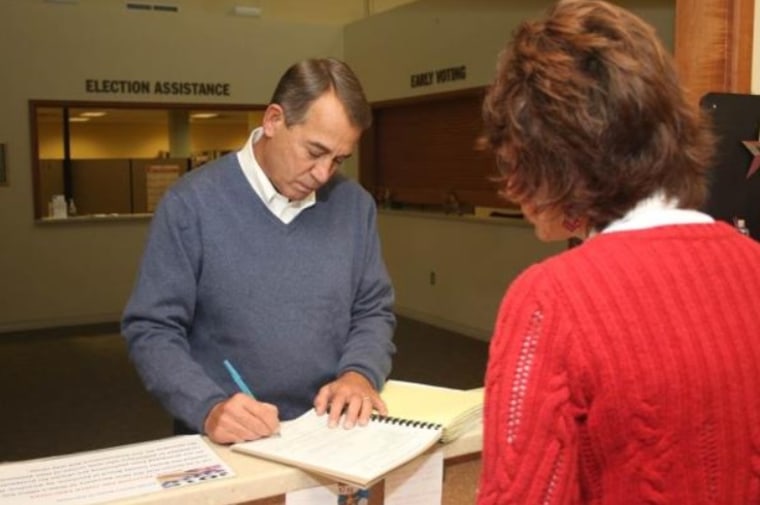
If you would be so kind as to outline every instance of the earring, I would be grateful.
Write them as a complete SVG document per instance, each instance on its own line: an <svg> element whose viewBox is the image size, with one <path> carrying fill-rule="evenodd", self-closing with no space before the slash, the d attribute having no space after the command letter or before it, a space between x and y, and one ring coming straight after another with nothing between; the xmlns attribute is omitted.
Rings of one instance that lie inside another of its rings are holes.
<svg viewBox="0 0 760 505"><path fill-rule="evenodd" d="M562 226L569 232L573 232L577 231L581 223L581 219L577 217L572 218L565 216L562 222Z"/></svg>

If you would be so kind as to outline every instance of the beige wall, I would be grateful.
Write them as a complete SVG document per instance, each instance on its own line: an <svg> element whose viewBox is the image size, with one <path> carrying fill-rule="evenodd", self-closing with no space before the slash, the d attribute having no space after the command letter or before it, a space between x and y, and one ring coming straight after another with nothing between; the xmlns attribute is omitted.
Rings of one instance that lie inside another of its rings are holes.
<svg viewBox="0 0 760 505"><path fill-rule="evenodd" d="M250 132L247 124L234 125L214 124L201 124L199 125L194 125L191 130L190 141L191 152L195 152L215 150L221 150L225 151L238 150L246 141Z"/></svg>
<svg viewBox="0 0 760 505"><path fill-rule="evenodd" d="M509 283L523 269L541 258L560 252L566 246L563 242L547 244L538 241L531 226L521 219L504 218L488 220L392 211L380 211L379 224L385 259L396 288L396 309L398 313L479 339L489 340L498 305Z"/></svg>
<svg viewBox="0 0 760 505"><path fill-rule="evenodd" d="M380 227L385 259L397 291L397 312L481 339L489 339L499 303L510 281L525 267L562 250L565 243L544 244L536 239L532 229L523 221L502 220L495 222L391 213L381 212ZM493 75L496 55L520 20L539 14L550 2L543 0L515 0L508 2L489 0L421 0L348 25L345 32L345 57L361 77L371 102L487 85ZM672 48L675 5L674 0L634 0L620 3L628 6L654 25L667 47ZM410 74L461 65L467 65L467 80L416 88L410 88ZM437 284L430 285L430 271L436 271Z"/></svg>
<svg viewBox="0 0 760 505"><path fill-rule="evenodd" d="M341 55L356 69L372 101L485 85L492 75L496 54L517 21L540 10L543 3L530 0L423 0L389 10L342 28L333 24L300 24L272 19L235 18L215 9L209 0L188 1L180 14L125 12L122 1L82 0L75 6L20 0L1 1L0 57L7 69L0 80L0 142L6 142L10 187L0 189L0 331L68 324L117 320L129 293L142 249L148 222L142 219L105 223L34 224L27 103L28 99L142 101L161 102L159 96L92 96L84 91L84 79L135 79L230 82L234 95L218 102L262 104L267 102L277 78L287 64L307 56ZM487 339L502 292L514 276L527 265L561 249L563 244L540 244L526 225L382 213L380 217L381 236L388 266L397 288L399 312ZM410 74L467 64L468 80L413 90L408 86ZM673 1L639 0L669 42L672 38ZM430 270L436 270L437 284L429 286ZM171 97L170 102L192 102L195 98ZM354 175L356 159L345 170Z"/></svg>
<svg viewBox="0 0 760 505"><path fill-rule="evenodd" d="M123 2L83 1L75 5L60 5L39 1L9 0L1 2L0 58L5 68L0 83L0 142L6 143L9 186L0 188L0 331L70 324L117 320L132 286L148 223L147 219L102 223L35 224L33 217L32 183L30 157L28 99L189 102L265 104L279 76L289 63L313 55L343 56L342 33L340 26L285 23L263 19L235 18L222 11L185 8L178 14L125 11ZM232 96L221 99L204 99L181 97L94 95L85 93L85 79L128 79L230 82Z"/></svg>
<svg viewBox="0 0 760 505"><path fill-rule="evenodd" d="M360 77L370 100L378 101L487 85L493 76L497 54L521 20L541 14L553 1L547 0L420 0L348 25L345 30L345 57ZM622 0L614 3L626 6L646 19L655 26L666 47L673 48L675 0ZM467 80L414 88L410 88L410 75L453 66L467 65Z"/></svg>

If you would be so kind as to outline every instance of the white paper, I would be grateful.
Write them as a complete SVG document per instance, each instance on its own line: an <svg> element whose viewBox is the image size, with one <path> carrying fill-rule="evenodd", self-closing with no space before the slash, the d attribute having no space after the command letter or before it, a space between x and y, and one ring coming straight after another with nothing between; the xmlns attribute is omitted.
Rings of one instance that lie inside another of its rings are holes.
<svg viewBox="0 0 760 505"><path fill-rule="evenodd" d="M198 434L168 438L156 441L59 457L4 464L0 464L0 503L11 503L15 505L86 505L153 492L158 492L180 486L210 481L235 475L233 471L218 456Z"/></svg>
<svg viewBox="0 0 760 505"><path fill-rule="evenodd" d="M320 469L327 474L340 475L347 481L363 483L382 476L400 463L416 456L435 443L440 436L440 430L420 429L378 421L363 427L358 425L352 429L327 428L327 415L318 416L313 409L297 419L281 423L280 437L270 437L234 445L233 449L298 465L313 469Z"/></svg>
<svg viewBox="0 0 760 505"><path fill-rule="evenodd" d="M385 496L384 505L440 505L442 501L443 479L443 451L439 449L429 454L420 457L392 472L387 475L385 481Z"/></svg>
<svg viewBox="0 0 760 505"><path fill-rule="evenodd" d="M336 505L338 496L337 485L325 486L304 489L287 493L285 499L285 505Z"/></svg>

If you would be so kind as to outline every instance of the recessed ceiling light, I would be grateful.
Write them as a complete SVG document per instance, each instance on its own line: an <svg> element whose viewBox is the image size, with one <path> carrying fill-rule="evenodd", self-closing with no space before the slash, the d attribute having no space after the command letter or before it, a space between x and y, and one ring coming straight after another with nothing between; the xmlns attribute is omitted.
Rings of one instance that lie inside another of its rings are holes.
<svg viewBox="0 0 760 505"><path fill-rule="evenodd" d="M88 118L102 117L106 115L107 113L103 111L86 111L88 112L83 112L79 115L82 117L90 117Z"/></svg>
<svg viewBox="0 0 760 505"><path fill-rule="evenodd" d="M194 113L189 117L196 119L206 119L218 117L219 113L206 112L208 113Z"/></svg>
<svg viewBox="0 0 760 505"><path fill-rule="evenodd" d="M236 5L232 7L232 14L237 16L252 17L260 17L262 10L260 7L241 5Z"/></svg>
<svg viewBox="0 0 760 505"><path fill-rule="evenodd" d="M69 120L71 122L86 122L90 120L90 118L86 117L70 117Z"/></svg>

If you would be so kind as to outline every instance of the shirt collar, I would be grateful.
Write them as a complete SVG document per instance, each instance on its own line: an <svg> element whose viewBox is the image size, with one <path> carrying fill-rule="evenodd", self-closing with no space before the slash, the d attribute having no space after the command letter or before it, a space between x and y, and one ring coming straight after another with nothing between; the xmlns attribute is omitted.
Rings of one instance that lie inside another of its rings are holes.
<svg viewBox="0 0 760 505"><path fill-rule="evenodd" d="M712 217L702 212L691 209L683 209L677 208L678 203L676 199L669 198L661 191L657 191L651 196L641 201L625 215L619 219L612 222L599 233L606 233L645 229L660 226L683 224L701 224L715 222ZM592 232L590 236L596 234Z"/></svg>
<svg viewBox="0 0 760 505"><path fill-rule="evenodd" d="M278 192L264 172L255 157L253 149L254 144L259 141L263 134L263 128L260 127L253 130L249 136L243 148L236 153L243 172L250 185L263 201L275 214L279 215L284 207L301 210L309 207L316 202L316 193L312 192L304 198L300 200L290 201Z"/></svg>

